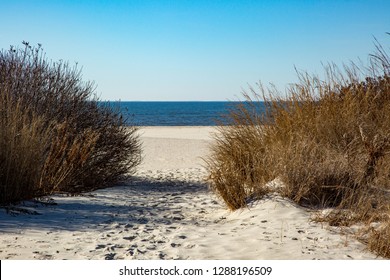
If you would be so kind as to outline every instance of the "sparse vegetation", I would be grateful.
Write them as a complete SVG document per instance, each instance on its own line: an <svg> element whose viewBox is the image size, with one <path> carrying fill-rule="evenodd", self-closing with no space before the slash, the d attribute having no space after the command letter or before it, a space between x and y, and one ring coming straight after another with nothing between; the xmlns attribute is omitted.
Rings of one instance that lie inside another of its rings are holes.
<svg viewBox="0 0 390 280"><path fill-rule="evenodd" d="M390 59L382 47L377 43L376 53L372 55L370 67L360 67L353 65L342 70L333 65L326 67L326 79L322 80L306 73L299 73L300 82L288 88L286 98L281 98L281 93L274 89L266 90L262 87L258 90L251 89L249 93L243 93L249 105L242 105L234 110L228 115L231 126L221 126L211 156L207 161L211 187L226 203L229 208L234 210L246 205L248 199L254 196L260 197L271 191L266 184L277 177L284 183L284 187L278 190L279 194L290 198L298 204L319 209L332 208L331 212L325 216L318 216L317 220L326 221L335 226L346 226L356 222L363 226L357 237L367 243L369 249L384 257L390 258L390 84ZM264 100L266 108L264 115L257 107L260 100Z"/></svg>
<svg viewBox="0 0 390 280"><path fill-rule="evenodd" d="M93 83L82 81L81 71L76 67L71 67L62 61L52 62L47 60L40 46L32 47L24 41L25 47L21 49L12 47L8 50L0 52L0 204L9 203L57 192L67 192L76 193L114 185L132 173L140 161L140 145L135 126L125 127L125 121L120 112L101 104L94 95L95 88Z"/></svg>

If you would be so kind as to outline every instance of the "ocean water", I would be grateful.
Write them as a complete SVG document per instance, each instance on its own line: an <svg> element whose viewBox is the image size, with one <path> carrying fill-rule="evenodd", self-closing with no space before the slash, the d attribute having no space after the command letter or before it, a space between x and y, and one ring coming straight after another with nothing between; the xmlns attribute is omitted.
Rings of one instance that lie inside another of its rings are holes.
<svg viewBox="0 0 390 280"><path fill-rule="evenodd" d="M110 106L118 108L130 124L134 124L140 126L213 126L218 125L218 120L231 109L239 103L237 102L226 102L220 101L206 102L200 101L184 102L137 102L139 101L125 102L109 102ZM259 104L260 111L262 109L263 104Z"/></svg>

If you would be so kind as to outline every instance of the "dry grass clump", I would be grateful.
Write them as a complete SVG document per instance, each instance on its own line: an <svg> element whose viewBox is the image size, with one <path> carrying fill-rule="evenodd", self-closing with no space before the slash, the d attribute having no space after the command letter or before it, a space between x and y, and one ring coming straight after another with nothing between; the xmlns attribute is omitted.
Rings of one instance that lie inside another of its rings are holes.
<svg viewBox="0 0 390 280"><path fill-rule="evenodd" d="M81 72L75 67L71 68L66 62L51 62L46 59L40 47L33 48L27 42L24 49L11 48L7 51L0 51L0 203L7 203L60 191L76 193L112 185L124 179L140 163L140 146L135 126L126 127L121 113L99 103L94 94L94 84L82 81Z"/></svg>
<svg viewBox="0 0 390 280"><path fill-rule="evenodd" d="M231 112L228 117L231 126L221 126L211 155L207 162L212 189L223 198L230 209L234 210L246 205L248 198L265 194L270 191L266 183L276 178L281 179L285 186L277 191L282 195L290 198L301 205L318 208L331 207L335 210L322 218L334 225L348 225L359 222L365 224L370 230L363 234L371 249L383 256L389 256L390 252L389 208L390 198L390 59L379 45L376 53L372 57L371 66L358 68L355 64L341 71L334 64L326 68L327 77L324 81L305 73L299 74L300 82L287 88L287 98L282 98L280 92L274 89L266 90L260 86L260 93L252 89L250 94L244 92L247 102ZM257 107L262 98L265 103L267 112L261 112ZM371 227L378 221L382 227Z"/></svg>
<svg viewBox="0 0 390 280"><path fill-rule="evenodd" d="M384 257L390 259L389 241L390 235L390 219L388 216L385 222L384 220L381 225L377 228L371 227L369 227L369 232L368 238L363 241L367 241L368 249L375 252L379 255Z"/></svg>
<svg viewBox="0 0 390 280"><path fill-rule="evenodd" d="M212 146L212 156L205 160L209 170L212 188L221 196L230 209L237 209L247 205L248 200L259 197L267 192L267 187L261 187L272 178L271 170L267 168L263 168L267 163L264 155L265 151L264 138L264 126L259 125L261 122L259 113L258 103L255 102L241 103L235 110L231 110L227 117L230 125L218 127L219 133L215 134L215 145Z"/></svg>

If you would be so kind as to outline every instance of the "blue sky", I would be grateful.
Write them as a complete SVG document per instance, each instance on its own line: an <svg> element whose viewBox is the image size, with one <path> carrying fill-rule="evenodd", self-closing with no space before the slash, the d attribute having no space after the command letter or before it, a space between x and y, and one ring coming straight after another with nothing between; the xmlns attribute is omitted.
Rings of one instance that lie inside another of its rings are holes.
<svg viewBox="0 0 390 280"><path fill-rule="evenodd" d="M373 35L388 49L390 38L385 32L390 32L390 1L341 1L204 1L200 0L162 1L39 1L14 1L0 1L0 49L8 49L10 45L19 46L24 39L34 45L41 42L48 58L55 60L64 59L72 64L76 62L82 67L83 79L95 81L97 85L96 93L104 100L236 100L243 89L260 81L264 84L274 83L282 92L287 84L297 81L295 68L318 74L322 73L321 63L332 62L339 64L360 58L364 61L373 50Z"/></svg>

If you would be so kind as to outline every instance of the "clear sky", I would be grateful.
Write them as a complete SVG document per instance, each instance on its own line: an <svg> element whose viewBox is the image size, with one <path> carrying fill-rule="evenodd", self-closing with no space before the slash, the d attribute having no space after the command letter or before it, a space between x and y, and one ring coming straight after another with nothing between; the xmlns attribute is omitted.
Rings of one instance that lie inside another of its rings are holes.
<svg viewBox="0 0 390 280"><path fill-rule="evenodd" d="M242 90L260 81L264 84L273 83L282 91L287 84L297 80L294 68L318 74L322 73L321 63L332 62L339 64L360 58L364 61L374 49L373 40L374 35L388 50L390 38L385 32L390 32L390 0L344 1L281 1L227 1L180 0L163 1L143 0L81 1L0 0L0 49L8 49L10 45L21 46L24 39L34 45L41 42L48 58L55 60L62 59L82 66L83 79L95 81L97 85L97 93L102 100L237 100Z"/></svg>

